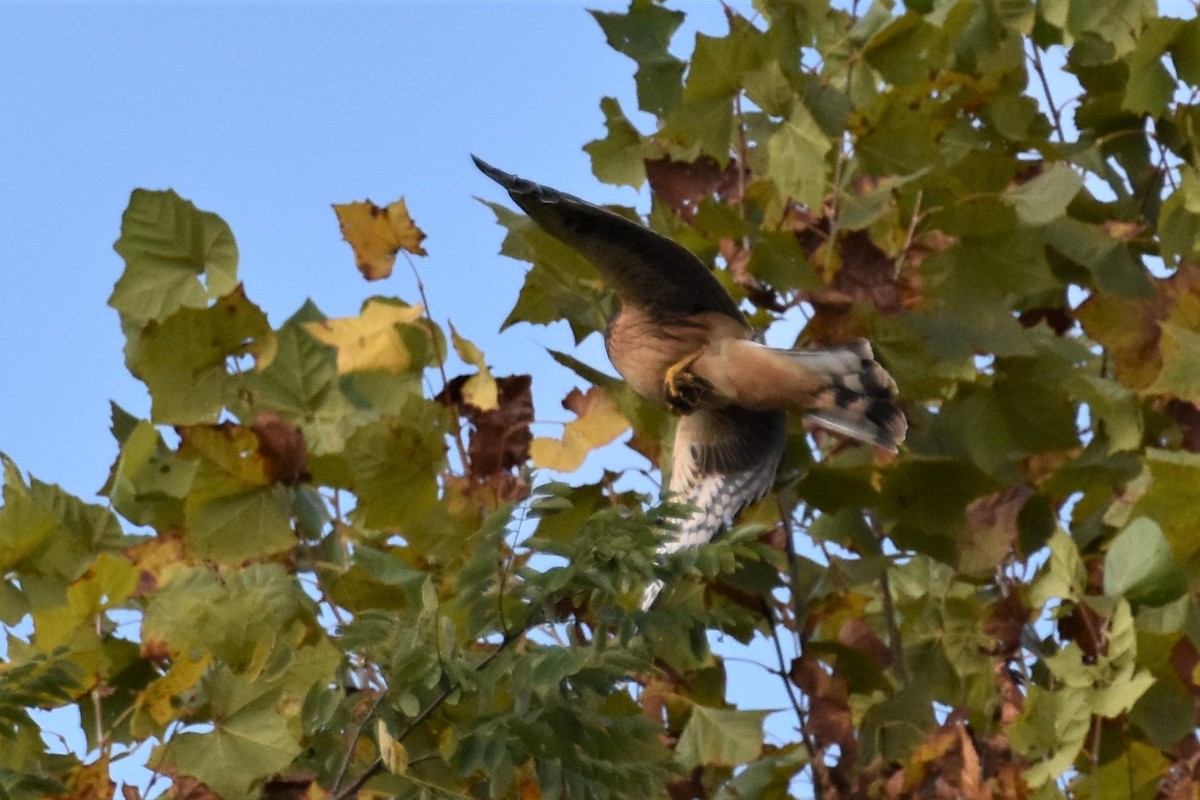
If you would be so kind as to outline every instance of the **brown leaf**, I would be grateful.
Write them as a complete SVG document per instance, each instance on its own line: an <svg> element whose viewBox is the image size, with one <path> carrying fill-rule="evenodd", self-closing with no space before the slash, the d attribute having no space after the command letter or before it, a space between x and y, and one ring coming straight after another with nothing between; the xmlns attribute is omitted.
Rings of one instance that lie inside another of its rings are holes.
<svg viewBox="0 0 1200 800"><path fill-rule="evenodd" d="M1200 408L1190 402L1172 397L1165 406L1165 413L1174 420L1180 429L1182 440L1181 445L1183 449L1191 452L1200 453Z"/></svg>
<svg viewBox="0 0 1200 800"><path fill-rule="evenodd" d="M122 785L122 793L124 800L142 800L142 797L137 788L127 783Z"/></svg>
<svg viewBox="0 0 1200 800"><path fill-rule="evenodd" d="M904 310L918 307L922 303L920 282L916 269L919 257L903 259L899 271L896 262L874 243L866 231L840 231L835 242L829 241L831 226L828 218L793 204L785 215L784 228L793 231L812 263L827 276L828 287L806 293L805 298L814 306L814 316L805 329L806 335L815 345L833 345L861 337L867 333L854 309L855 304L871 305L883 314L897 314ZM919 248L914 246L912 253L919 253Z"/></svg>
<svg viewBox="0 0 1200 800"><path fill-rule="evenodd" d="M985 577L993 572L1010 553L1017 539L1018 531L1017 519L1022 508L1034 491L1024 484L1016 484L1003 491L977 498L969 503L966 509L966 522L960 541L958 567L965 574L977 577Z"/></svg>
<svg viewBox="0 0 1200 800"><path fill-rule="evenodd" d="M1061 336L1070 331L1075 326L1075 318L1070 308L1046 307L1038 307L1023 312L1018 316L1018 321L1023 327L1032 328L1043 321L1056 335Z"/></svg>
<svg viewBox="0 0 1200 800"><path fill-rule="evenodd" d="M315 800L326 795L316 783L316 773L304 770L273 776L263 787L263 800Z"/></svg>
<svg viewBox="0 0 1200 800"><path fill-rule="evenodd" d="M796 686L807 695L809 700L808 730L820 748L837 744L841 751L839 762L845 764L853 763L857 759L858 749L852 714L848 701L848 689L844 679L827 671L815 657L805 654L792 661L789 677Z"/></svg>
<svg viewBox="0 0 1200 800"><path fill-rule="evenodd" d="M723 169L712 157L702 156L692 163L675 161L668 157L645 161L645 169L648 181L654 193L687 222L693 221L700 202L707 197L715 194L725 203L736 203L740 201L737 162L733 159Z"/></svg>
<svg viewBox="0 0 1200 800"><path fill-rule="evenodd" d="M1087 334L1108 349L1117 380L1134 390L1143 391L1152 385L1163 368L1163 359L1160 346L1162 338L1161 324L1176 311L1181 322L1195 323L1200 302L1200 266L1184 263L1170 277L1155 280L1156 294L1152 299L1136 299L1098 294L1094 294L1078 308L1077 315Z"/></svg>
<svg viewBox="0 0 1200 800"><path fill-rule="evenodd" d="M1085 663L1095 663L1097 657L1107 652L1106 621L1086 603L1078 603L1071 613L1059 619L1057 626L1060 635L1065 639L1076 642L1083 651Z"/></svg>
<svg viewBox="0 0 1200 800"><path fill-rule="evenodd" d="M168 795L173 800L223 800L220 796L212 792L207 786L196 779L189 776L172 776L173 782Z"/></svg>
<svg viewBox="0 0 1200 800"><path fill-rule="evenodd" d="M306 443L300 428L270 412L262 412L253 421L251 429L259 439L259 454L263 460L266 474L274 482L289 486L295 485L307 479L308 452Z"/></svg>
<svg viewBox="0 0 1200 800"><path fill-rule="evenodd" d="M462 388L472 376L464 375L451 379L446 387L436 398L441 404L453 407L471 426L468 438L468 477L477 485L490 487L500 502L519 500L528 494L528 485L514 472L529 460L532 435L529 427L534 418L530 375L516 375L497 378L497 409L483 410L465 401Z"/></svg>
<svg viewBox="0 0 1200 800"><path fill-rule="evenodd" d="M115 782L111 780L109 772L109 757L102 754L95 762L77 767L71 777L69 783L72 791L69 797L78 800L110 800L114 797L116 786Z"/></svg>
<svg viewBox="0 0 1200 800"><path fill-rule="evenodd" d="M1016 657L1020 648L1020 639L1021 633L1030 616L1029 610L1025 605L1020 593L1016 591L1010 591L990 607L988 615L983 624L984 633L996 643L990 652L1007 660Z"/></svg>
<svg viewBox="0 0 1200 800"><path fill-rule="evenodd" d="M404 200L400 199L383 208L377 206L369 200L333 205L344 238L352 247L359 270L367 280L372 281L388 277L391 273L397 252L402 249L413 254L423 256L427 254L421 245L426 235L415 224L410 217Z"/></svg>
<svg viewBox="0 0 1200 800"><path fill-rule="evenodd" d="M838 633L837 640L840 644L863 652L871 658L879 669L885 669L891 665L894 659L893 652L875 632L873 628L862 619L853 617L845 619Z"/></svg>

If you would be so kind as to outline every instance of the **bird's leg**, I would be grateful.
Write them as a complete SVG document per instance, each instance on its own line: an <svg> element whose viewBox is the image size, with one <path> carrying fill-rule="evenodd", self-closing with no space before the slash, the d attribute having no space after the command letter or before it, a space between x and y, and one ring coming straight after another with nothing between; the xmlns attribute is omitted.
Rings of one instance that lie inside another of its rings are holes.
<svg viewBox="0 0 1200 800"><path fill-rule="evenodd" d="M697 350L669 367L664 374L664 395L667 403L672 410L681 414L689 414L696 410L712 392L712 385L705 379L689 371L691 364L702 354L703 350Z"/></svg>

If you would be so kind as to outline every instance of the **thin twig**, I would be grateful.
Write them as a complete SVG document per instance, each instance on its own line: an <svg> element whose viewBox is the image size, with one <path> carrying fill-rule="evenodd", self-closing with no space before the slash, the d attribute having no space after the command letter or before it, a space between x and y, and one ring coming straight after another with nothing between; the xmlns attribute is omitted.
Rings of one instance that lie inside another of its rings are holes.
<svg viewBox="0 0 1200 800"><path fill-rule="evenodd" d="M819 798L824 797L822 771L820 767L821 752L812 737L808 729L807 715L794 690L789 671L779 638L777 626L772 626L772 633L771 638L779 665L779 675L798 720L800 734L812 767L812 777L815 797Z"/></svg>
<svg viewBox="0 0 1200 800"><path fill-rule="evenodd" d="M901 273L908 252L912 245L915 235L915 230L923 216L920 213L923 196L923 189L918 189L915 196L914 206L907 231L905 240L894 262L897 276Z"/></svg>
<svg viewBox="0 0 1200 800"><path fill-rule="evenodd" d="M435 325L423 282L412 258L405 251L404 256L411 269L424 310L426 318L431 325ZM462 438L462 428L459 415L455 413L453 424L453 438L464 472L469 469L469 462L465 445ZM443 353L440 346L438 337L430 333L438 368L442 383L442 390L448 394L449 381L445 369L445 363L448 353Z"/></svg>
<svg viewBox="0 0 1200 800"><path fill-rule="evenodd" d="M1050 111L1054 127L1060 142L1065 144L1066 140L1059 109L1054 103L1049 83L1037 45L1031 42L1031 57L1035 71L1040 81L1047 105Z"/></svg>
<svg viewBox="0 0 1200 800"><path fill-rule="evenodd" d="M901 632L890 586L887 567L885 567L880 576L881 601L889 638L889 647L892 653L896 674L903 686L908 687L910 680L903 647ZM863 512L868 524L882 548L884 537L881 525L873 513Z"/></svg>
<svg viewBox="0 0 1200 800"><path fill-rule="evenodd" d="M361 720L357 725L347 744L346 751L335 778L332 791L336 793L342 781L345 777L357 746L359 740L369 721L374 717L375 713L386 694L381 691L374 699L369 709L363 716Z"/></svg>

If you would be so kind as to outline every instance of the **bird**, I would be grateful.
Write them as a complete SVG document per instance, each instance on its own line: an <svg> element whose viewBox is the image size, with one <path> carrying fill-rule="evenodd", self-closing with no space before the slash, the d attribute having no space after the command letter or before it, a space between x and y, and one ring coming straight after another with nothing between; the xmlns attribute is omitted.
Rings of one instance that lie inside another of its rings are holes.
<svg viewBox="0 0 1200 800"><path fill-rule="evenodd" d="M837 346L811 349L778 349L761 344L732 296L719 284L711 269L687 248L637 222L566 193L505 172L472 155L477 168L507 191L513 202L539 226L590 261L620 302L605 332L605 349L614 368L637 395L678 415L667 483L668 496L694 510L678 521L658 549L658 557L706 543L734 524L737 514L770 491L785 448L787 413L801 413L815 425L894 452L905 437L908 423L896 400L896 383L875 359L868 341L861 339ZM640 608L649 610L664 586L657 578L645 587Z"/></svg>

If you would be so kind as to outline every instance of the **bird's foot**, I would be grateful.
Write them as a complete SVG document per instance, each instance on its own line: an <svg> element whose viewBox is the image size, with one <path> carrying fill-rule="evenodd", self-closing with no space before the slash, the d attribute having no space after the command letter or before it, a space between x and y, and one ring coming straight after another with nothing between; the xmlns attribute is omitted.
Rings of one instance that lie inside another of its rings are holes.
<svg viewBox="0 0 1200 800"><path fill-rule="evenodd" d="M699 351L685 358L668 368L664 376L664 396L669 407L678 414L691 414L712 394L713 388L710 382L688 370L692 362L699 356Z"/></svg>

